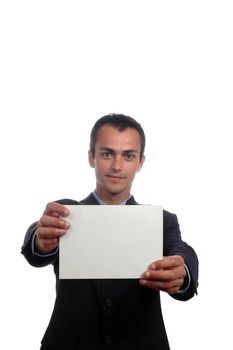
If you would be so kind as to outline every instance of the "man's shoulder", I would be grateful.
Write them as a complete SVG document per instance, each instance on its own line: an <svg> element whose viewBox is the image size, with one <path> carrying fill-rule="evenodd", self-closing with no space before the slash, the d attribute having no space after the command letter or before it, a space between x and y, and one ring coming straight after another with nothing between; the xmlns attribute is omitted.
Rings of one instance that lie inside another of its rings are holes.
<svg viewBox="0 0 233 350"><path fill-rule="evenodd" d="M177 215L166 210L163 210L163 221L164 229L165 229L171 226L179 226L178 221Z"/></svg>
<svg viewBox="0 0 233 350"><path fill-rule="evenodd" d="M72 199L64 198L65 199L61 199L54 201L57 203L64 205L77 205L81 202Z"/></svg>
<svg viewBox="0 0 233 350"><path fill-rule="evenodd" d="M166 218L172 218L176 217L176 214L170 212L164 209L163 210L163 216Z"/></svg>
<svg viewBox="0 0 233 350"><path fill-rule="evenodd" d="M98 204L98 203L93 194L94 193L91 193L85 198L79 201L67 198L56 200L56 204L57 203L64 205L94 205Z"/></svg>

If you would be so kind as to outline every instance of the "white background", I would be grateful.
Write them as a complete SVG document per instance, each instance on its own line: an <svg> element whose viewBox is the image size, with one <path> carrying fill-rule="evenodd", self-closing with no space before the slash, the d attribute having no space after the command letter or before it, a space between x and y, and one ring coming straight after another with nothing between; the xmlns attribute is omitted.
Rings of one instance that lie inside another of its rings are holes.
<svg viewBox="0 0 233 350"><path fill-rule="evenodd" d="M200 261L200 284L198 297L184 303L175 301L167 295L162 295L164 317L172 350L228 349L232 347L232 322L228 318L232 313L232 247L230 243L232 232L232 141L233 51L232 47L233 25L232 1L139 1L135 0L75 1L16 1L6 0L0 2L0 109L1 121L0 136L1 158L1 274L0 305L1 331L0 348L6 350L18 349L31 350L37 349L50 317L55 295L55 282L51 266L39 270L30 266L20 254L24 234L30 223L40 218L46 202L64 197L78 199L85 197L95 186L93 169L88 167L87 156L90 130L96 119L107 113L116 112L128 114L141 122L147 135L146 162L133 187L133 193L140 203L162 204L167 210L177 213L183 236L197 251Z"/></svg>

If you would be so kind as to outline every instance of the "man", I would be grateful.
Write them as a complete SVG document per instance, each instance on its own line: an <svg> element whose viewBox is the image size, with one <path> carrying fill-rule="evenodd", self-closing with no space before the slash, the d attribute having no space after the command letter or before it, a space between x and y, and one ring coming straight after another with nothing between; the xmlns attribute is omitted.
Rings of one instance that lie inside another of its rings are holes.
<svg viewBox="0 0 233 350"><path fill-rule="evenodd" d="M168 292L176 300L189 300L197 291L198 264L197 256L192 248L182 241L176 215L163 211L164 256L161 260L153 261L146 271L142 272L142 277L139 281L135 279L129 280L58 280L58 274L59 264L58 260L59 238L65 235L70 226L65 219L69 214L69 210L62 204L101 205L134 205L138 204L130 193L132 184L136 173L141 170L144 162L145 135L141 125L132 118L122 115L110 114L99 119L92 128L89 155L89 164L95 169L96 183L96 190L85 199L79 202L68 199L48 203L40 220L29 227L25 237L22 252L31 265L38 267L53 264L56 277L57 296L51 320L42 341L41 350L100 350L104 349L121 350L168 350L169 346L162 316L160 301L160 291Z"/></svg>

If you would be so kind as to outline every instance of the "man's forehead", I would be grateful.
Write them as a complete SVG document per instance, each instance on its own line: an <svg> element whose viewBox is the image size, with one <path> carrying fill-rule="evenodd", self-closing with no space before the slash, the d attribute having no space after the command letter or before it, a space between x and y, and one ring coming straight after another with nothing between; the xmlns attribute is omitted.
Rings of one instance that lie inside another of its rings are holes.
<svg viewBox="0 0 233 350"><path fill-rule="evenodd" d="M140 151L141 146L139 140L135 140L124 138L117 138L113 137L108 137L104 138L100 137L97 141L95 147L96 149L109 151L116 152L134 152L139 153Z"/></svg>
<svg viewBox="0 0 233 350"><path fill-rule="evenodd" d="M135 142L139 141L140 143L140 136L137 130L129 127L123 130L120 130L113 126L109 124L108 124L101 126L97 134L97 141L108 140L118 140L118 139L125 142Z"/></svg>

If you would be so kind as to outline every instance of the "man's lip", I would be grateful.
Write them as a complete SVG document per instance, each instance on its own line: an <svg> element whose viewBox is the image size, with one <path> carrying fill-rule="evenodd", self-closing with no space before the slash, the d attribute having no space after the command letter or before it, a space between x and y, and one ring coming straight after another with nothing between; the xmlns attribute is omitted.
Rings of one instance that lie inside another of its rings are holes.
<svg viewBox="0 0 233 350"><path fill-rule="evenodd" d="M105 176L110 178L117 179L123 179L126 177L124 176L119 176L112 174L108 174Z"/></svg>

